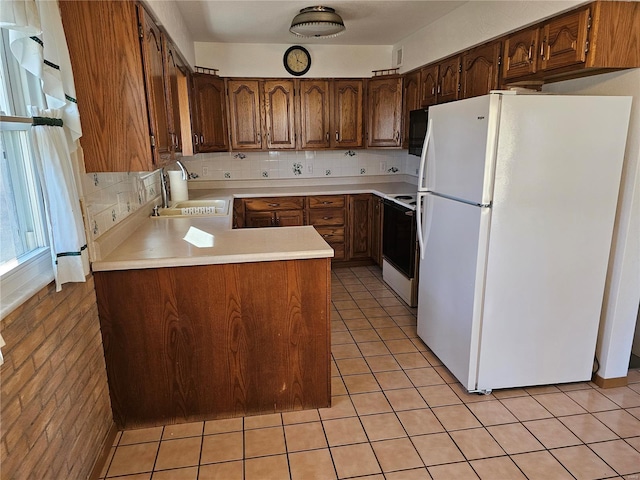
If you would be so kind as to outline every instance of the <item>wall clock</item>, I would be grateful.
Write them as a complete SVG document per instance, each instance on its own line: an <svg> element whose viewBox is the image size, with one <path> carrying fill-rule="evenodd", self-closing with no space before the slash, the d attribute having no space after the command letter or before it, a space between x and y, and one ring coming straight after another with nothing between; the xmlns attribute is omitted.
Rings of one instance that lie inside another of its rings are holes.
<svg viewBox="0 0 640 480"><path fill-rule="evenodd" d="M298 76L303 75L309 71L311 64L311 60L309 52L304 47L296 45L289 48L286 51L283 58L284 67L291 75Z"/></svg>

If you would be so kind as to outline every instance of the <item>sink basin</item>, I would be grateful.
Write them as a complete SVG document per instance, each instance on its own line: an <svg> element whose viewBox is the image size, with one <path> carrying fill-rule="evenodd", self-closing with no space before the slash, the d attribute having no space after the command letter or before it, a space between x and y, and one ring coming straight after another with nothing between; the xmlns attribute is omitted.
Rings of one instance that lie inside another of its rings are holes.
<svg viewBox="0 0 640 480"><path fill-rule="evenodd" d="M175 203L172 207L161 209L159 209L159 216L163 217L170 216L224 216L228 215L229 201L222 199L205 199L203 200L188 200Z"/></svg>

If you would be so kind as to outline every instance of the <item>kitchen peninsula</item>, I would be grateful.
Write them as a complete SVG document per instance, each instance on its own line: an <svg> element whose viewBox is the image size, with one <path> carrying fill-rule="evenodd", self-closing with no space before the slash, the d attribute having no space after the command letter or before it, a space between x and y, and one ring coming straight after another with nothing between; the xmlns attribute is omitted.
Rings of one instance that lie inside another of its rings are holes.
<svg viewBox="0 0 640 480"><path fill-rule="evenodd" d="M146 218L112 251L94 262L93 266L114 419L119 428L130 428L330 406L330 270L333 251L312 226L245 229L231 229L231 214L224 216L167 218ZM230 204L233 196L369 193L381 196L409 191L416 187L403 182L376 184L239 188L236 195L225 189L191 191L191 198L226 198ZM198 248L182 239L191 226L214 235L214 247Z"/></svg>

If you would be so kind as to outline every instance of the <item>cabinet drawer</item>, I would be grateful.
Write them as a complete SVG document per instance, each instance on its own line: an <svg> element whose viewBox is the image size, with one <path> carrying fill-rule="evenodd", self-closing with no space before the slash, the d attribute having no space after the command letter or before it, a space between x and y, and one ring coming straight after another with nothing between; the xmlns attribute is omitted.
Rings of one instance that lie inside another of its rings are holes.
<svg viewBox="0 0 640 480"><path fill-rule="evenodd" d="M263 211L286 210L302 209L304 205L304 197L270 197L268 198L245 199L244 203L246 211Z"/></svg>
<svg viewBox="0 0 640 480"><path fill-rule="evenodd" d="M344 225L345 219L345 214L344 209L334 208L336 209L325 209L309 210L308 214L309 216L309 224L316 226L325 225Z"/></svg>
<svg viewBox="0 0 640 480"><path fill-rule="evenodd" d="M333 227L335 228L327 227L315 227L317 231L323 238L326 242L330 244L337 243L344 243L344 227Z"/></svg>
<svg viewBox="0 0 640 480"><path fill-rule="evenodd" d="M309 208L313 209L318 208L343 208L345 205L345 199L344 195L324 195L322 196L311 196L307 197L308 201Z"/></svg>

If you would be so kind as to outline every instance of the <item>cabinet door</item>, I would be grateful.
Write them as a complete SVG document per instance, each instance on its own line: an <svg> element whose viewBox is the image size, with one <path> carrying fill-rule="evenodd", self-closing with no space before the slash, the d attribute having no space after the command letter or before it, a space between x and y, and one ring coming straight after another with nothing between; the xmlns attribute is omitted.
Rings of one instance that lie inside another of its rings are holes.
<svg viewBox="0 0 640 480"><path fill-rule="evenodd" d="M403 133L403 148L407 148L409 137L409 111L420 108L420 71L418 70L405 75L403 85L403 100L404 104L403 111L403 125L402 129Z"/></svg>
<svg viewBox="0 0 640 480"><path fill-rule="evenodd" d="M438 103L443 103L459 99L460 79L460 57L454 57L439 64L438 89L437 93L438 95Z"/></svg>
<svg viewBox="0 0 640 480"><path fill-rule="evenodd" d="M121 172L153 170L157 168L152 159L152 150L149 137L150 131L136 8L134 2L110 1L60 1L59 6L73 72L79 111L82 119L83 135L80 141L84 151L84 164L87 172Z"/></svg>
<svg viewBox="0 0 640 480"><path fill-rule="evenodd" d="M382 242L383 200L379 196L374 196L373 199L372 229L371 238L371 256L375 263L382 266Z"/></svg>
<svg viewBox="0 0 640 480"><path fill-rule="evenodd" d="M550 21L544 25L540 56L540 65L542 70L550 70L562 67L584 63L586 59L586 46L590 9L586 8Z"/></svg>
<svg viewBox="0 0 640 480"><path fill-rule="evenodd" d="M230 129L231 137L231 148L235 150L244 150L259 149L263 148L262 129L260 106L260 88L258 80L228 80L227 86L228 92Z"/></svg>
<svg viewBox="0 0 640 480"><path fill-rule="evenodd" d="M302 210L285 210L281 211L275 211L275 226L300 226L304 225L304 215Z"/></svg>
<svg viewBox="0 0 640 480"><path fill-rule="evenodd" d="M402 78L394 76L390 78L374 78L368 81L368 112L367 116L368 120L367 126L368 130L367 141L367 147L401 147L400 133L402 116Z"/></svg>
<svg viewBox="0 0 640 480"><path fill-rule="evenodd" d="M439 69L439 65L434 65L422 68L420 71L420 107L426 108L437 103L439 86L438 81Z"/></svg>
<svg viewBox="0 0 640 480"><path fill-rule="evenodd" d="M263 97L264 101L266 144L266 148L271 149L278 149L295 148L294 92L294 80L273 80L275 81L264 81L264 92Z"/></svg>
<svg viewBox="0 0 640 480"><path fill-rule="evenodd" d="M154 156L154 163L159 166L169 162L173 155L173 147L170 138L170 131L171 119L167 110L166 93L166 87L164 75L164 61L163 42L160 30L146 13L142 6L138 6L139 20L143 30L142 45L142 54L144 67L148 109Z"/></svg>
<svg viewBox="0 0 640 480"><path fill-rule="evenodd" d="M348 243L349 247L349 259L367 259L371 257L372 211L372 194L349 195L349 239Z"/></svg>
<svg viewBox="0 0 640 480"><path fill-rule="evenodd" d="M461 82L462 98L468 98L487 94L492 90L498 89L501 42L494 42L489 44L478 47L471 50L464 55L462 61L462 78Z"/></svg>
<svg viewBox="0 0 640 480"><path fill-rule="evenodd" d="M249 228L255 228L268 227L275 226L275 212L271 211L260 211L256 212L252 211L250 212L246 212L244 218L244 227Z"/></svg>
<svg viewBox="0 0 640 480"><path fill-rule="evenodd" d="M537 70L539 38L539 28L536 27L517 32L506 39L504 43L504 53L503 70L502 75L503 79L510 79L532 74L536 73Z"/></svg>
<svg viewBox="0 0 640 480"><path fill-rule="evenodd" d="M331 109L332 111L331 146L338 148L353 148L362 147L363 143L363 81L358 79L351 80L346 79L344 80L333 80L332 84L333 88L332 105Z"/></svg>
<svg viewBox="0 0 640 480"><path fill-rule="evenodd" d="M325 80L301 80L300 85L301 148L329 148L331 144L330 141L330 123L329 82Z"/></svg>
<svg viewBox="0 0 640 480"><path fill-rule="evenodd" d="M227 151L229 147L226 117L224 80L217 76L205 74L194 74L193 79L196 110L195 114L196 118L197 129L195 133L198 152L210 152Z"/></svg>

